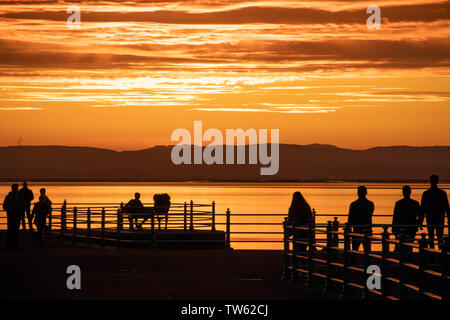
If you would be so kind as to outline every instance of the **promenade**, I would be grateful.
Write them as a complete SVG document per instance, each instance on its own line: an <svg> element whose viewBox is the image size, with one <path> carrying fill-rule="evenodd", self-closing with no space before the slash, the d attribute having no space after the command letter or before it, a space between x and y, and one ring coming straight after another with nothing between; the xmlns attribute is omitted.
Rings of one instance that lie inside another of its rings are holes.
<svg viewBox="0 0 450 320"><path fill-rule="evenodd" d="M116 248L112 246L101 247L97 245L86 246L82 243L74 247L70 241L62 242L58 240L45 243L43 248L35 247L29 234L21 231L20 252L8 252L4 250L5 232L0 232L0 275L1 299L128 299L175 300L192 299L230 300L243 299L249 300L328 299L317 291L295 286L281 279L283 260L283 251L210 249L150 249ZM81 290L68 290L66 286L66 268L70 265L78 265L81 269Z"/></svg>

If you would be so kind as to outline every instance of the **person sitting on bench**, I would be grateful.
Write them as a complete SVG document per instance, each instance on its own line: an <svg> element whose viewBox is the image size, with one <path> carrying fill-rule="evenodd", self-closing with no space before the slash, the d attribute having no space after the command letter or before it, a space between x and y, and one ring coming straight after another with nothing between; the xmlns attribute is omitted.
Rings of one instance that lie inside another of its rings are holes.
<svg viewBox="0 0 450 320"><path fill-rule="evenodd" d="M135 194L135 198L130 200L124 207L126 209L125 211L130 213L129 216L129 227L130 231L135 229L134 228L134 223L136 226L137 229L138 227L138 218L133 216L133 212L137 212L141 211L139 209L144 207L141 201L140 200L140 193L136 192Z"/></svg>

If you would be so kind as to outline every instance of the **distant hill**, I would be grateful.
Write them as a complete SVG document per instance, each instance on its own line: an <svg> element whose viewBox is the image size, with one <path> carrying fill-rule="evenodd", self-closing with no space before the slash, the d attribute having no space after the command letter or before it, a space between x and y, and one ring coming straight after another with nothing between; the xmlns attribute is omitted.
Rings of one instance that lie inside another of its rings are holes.
<svg viewBox="0 0 450 320"><path fill-rule="evenodd" d="M22 146L0 147L0 181L19 181L24 179L38 181L192 181L197 180L238 181L288 181L349 180L408 181L425 180L432 173L439 174L442 180L450 180L450 147L443 146L429 147L411 147L407 146L379 147L363 150L344 149L329 145L294 145L280 144L280 165L278 174L271 176L260 176L261 164L251 165L173 165L170 157L172 146L156 146L145 150L120 152L104 149L81 147L47 146Z"/></svg>

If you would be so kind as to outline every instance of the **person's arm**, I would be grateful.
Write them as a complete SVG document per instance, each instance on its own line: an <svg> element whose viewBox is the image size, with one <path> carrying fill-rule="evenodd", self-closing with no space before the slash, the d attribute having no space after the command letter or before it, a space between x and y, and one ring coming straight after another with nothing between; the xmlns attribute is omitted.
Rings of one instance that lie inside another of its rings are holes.
<svg viewBox="0 0 450 320"><path fill-rule="evenodd" d="M395 226L398 224L398 219L399 211L398 202L395 203L395 204L393 216L392 225L392 233L397 233L398 227Z"/></svg>
<svg viewBox="0 0 450 320"><path fill-rule="evenodd" d="M445 210L447 214L447 222L449 226L450 224L450 208L448 199L447 194L444 190L444 199L446 208ZM444 223L445 225L445 220Z"/></svg>
<svg viewBox="0 0 450 320"><path fill-rule="evenodd" d="M33 194L32 190L29 190L30 197L29 201L31 202L34 198L34 194Z"/></svg>
<svg viewBox="0 0 450 320"><path fill-rule="evenodd" d="M421 206L417 201L418 206L417 211L418 211L417 216L417 223L420 229L421 231L422 229L422 225L424 220L424 216L425 212L423 206Z"/></svg>
<svg viewBox="0 0 450 320"><path fill-rule="evenodd" d="M354 220L354 215L353 202L351 205L350 203L348 217L348 221L347 221L349 225L353 224Z"/></svg>
<svg viewBox="0 0 450 320"><path fill-rule="evenodd" d="M3 203L3 210L6 211L8 210L8 205L9 199L8 195L7 195L4 200Z"/></svg>

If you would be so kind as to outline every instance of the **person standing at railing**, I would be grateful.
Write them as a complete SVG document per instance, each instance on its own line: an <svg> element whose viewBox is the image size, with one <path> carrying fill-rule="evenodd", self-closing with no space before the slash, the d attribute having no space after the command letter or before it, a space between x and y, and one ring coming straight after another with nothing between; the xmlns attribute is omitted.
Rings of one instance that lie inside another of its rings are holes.
<svg viewBox="0 0 450 320"><path fill-rule="evenodd" d="M5 198L3 202L3 209L7 214L7 232L6 249L9 250L11 249L18 250L18 242L20 222L21 215L24 209L24 200L21 193L19 193L18 188L18 184L12 184L11 190Z"/></svg>
<svg viewBox="0 0 450 320"><path fill-rule="evenodd" d="M311 221L312 217L312 213L310 205L306 201L301 193L297 191L298 192L294 192L290 208L288 214L288 224L291 225L306 226ZM297 233L298 238L304 241L308 238L308 230L296 230L296 235ZM300 252L305 252L307 245L303 244L299 244L298 247Z"/></svg>
<svg viewBox="0 0 450 320"><path fill-rule="evenodd" d="M21 221L23 229L24 230L26 229L25 214L28 221L29 228L32 232L33 230L33 224L32 226L33 218L30 208L31 208L31 203L34 198L34 194L33 194L32 190L29 189L28 186L27 182L23 182L23 186L19 191L21 194L24 200L24 211L26 211L22 214Z"/></svg>
<svg viewBox="0 0 450 320"><path fill-rule="evenodd" d="M356 201L352 202L349 208L348 223L351 227L353 224L353 232L363 234L371 232L372 217L374 210L374 203L367 199L367 188L364 186L359 186L357 190L358 195L358 199ZM352 250L358 250L362 241L362 237L358 236L353 236L352 246ZM356 257L352 255L352 263L354 264L356 261ZM369 249L364 247L365 250Z"/></svg>
<svg viewBox="0 0 450 320"><path fill-rule="evenodd" d="M424 211L427 225L439 225L439 227L431 226L426 228L428 229L430 247L434 249L434 236L436 230L439 248L441 248L443 243L443 229L445 222L445 216L447 213L447 219L450 223L450 211L447 193L438 187L439 177L436 175L430 175L430 188L423 192L421 203L421 205ZM423 217L419 223L421 225L423 221Z"/></svg>
<svg viewBox="0 0 450 320"><path fill-rule="evenodd" d="M33 210L34 216L34 223L37 228L37 240L40 246L42 245L43 235L46 228L46 220L47 216L51 213L52 209L52 203L49 198L45 195L46 191L43 187L40 192L39 202L35 203Z"/></svg>
<svg viewBox="0 0 450 320"><path fill-rule="evenodd" d="M405 236L407 241L413 242L418 229L417 225L419 224L418 222L421 218L423 221L423 211L418 201L411 199L411 186L405 185L402 189L403 194L404 198L396 202L395 205L392 223L392 232L398 240L402 234ZM412 225L407 227L401 227L401 225ZM408 246L408 250L412 250L412 248ZM398 250L398 246L396 246L396 250Z"/></svg>

